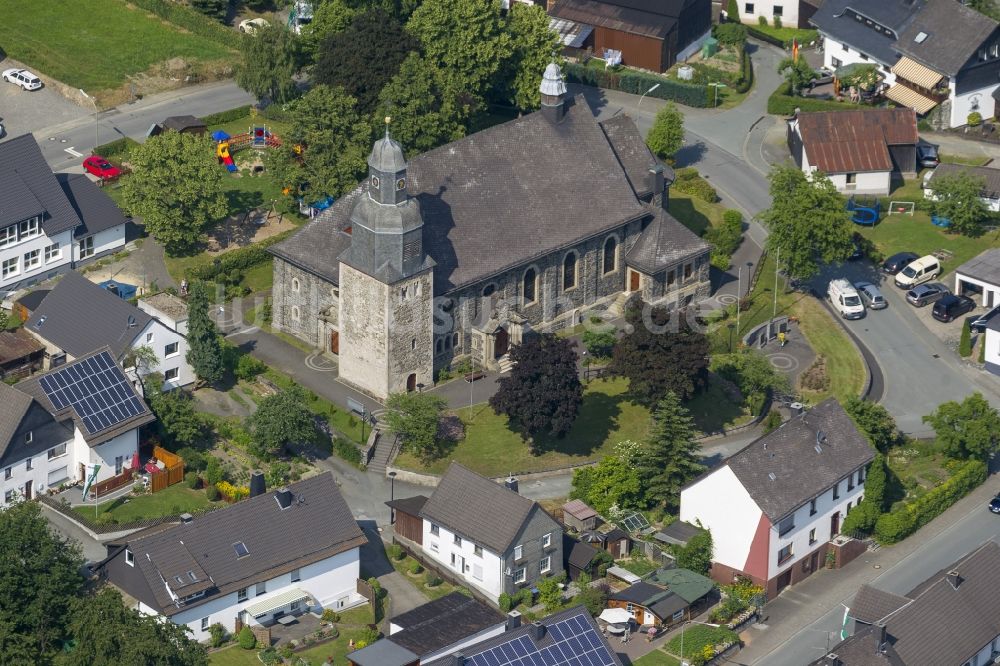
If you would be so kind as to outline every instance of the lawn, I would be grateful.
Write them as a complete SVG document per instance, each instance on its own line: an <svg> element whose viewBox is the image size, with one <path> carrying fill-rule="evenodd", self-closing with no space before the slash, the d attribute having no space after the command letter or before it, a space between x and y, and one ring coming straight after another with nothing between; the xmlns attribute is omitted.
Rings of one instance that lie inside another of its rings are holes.
<svg viewBox="0 0 1000 666"><path fill-rule="evenodd" d="M657 649L631 662L635 666L680 666L681 662L675 657L666 653L659 649Z"/></svg>
<svg viewBox="0 0 1000 666"><path fill-rule="evenodd" d="M660 568L654 562L644 557L639 557L621 561L615 563L619 566L636 575L641 577L653 572Z"/></svg>
<svg viewBox="0 0 1000 666"><path fill-rule="evenodd" d="M187 488L185 484L180 483L156 493L137 496L128 495L99 505L98 514L101 519L120 523L124 523L200 510L212 505L202 490L194 490ZM94 520L95 512L93 505L77 506L73 510L89 520Z"/></svg>
<svg viewBox="0 0 1000 666"><path fill-rule="evenodd" d="M736 633L723 627L718 627L699 624L689 624L682 633L672 638L664 647L670 652L688 659L701 652L705 646L713 646L737 641L738 637ZM681 644L683 640L683 654L681 654Z"/></svg>
<svg viewBox="0 0 1000 666"><path fill-rule="evenodd" d="M704 391L694 396L685 404L699 429L706 433L713 433L736 427L752 420L753 415L747 413L741 406L734 403L725 393L721 386L710 378L709 384Z"/></svg>
<svg viewBox="0 0 1000 666"><path fill-rule="evenodd" d="M905 446L893 448L887 459L888 466L895 477L889 485L889 495L892 500L912 500L939 485L951 476L945 466L947 459L938 443L934 440L924 441L910 440Z"/></svg>
<svg viewBox="0 0 1000 666"><path fill-rule="evenodd" d="M181 29L121 0L45 0L5 0L4 19L0 24L0 41L7 55L74 88L80 88L92 95L122 86L130 76L147 71L152 65L174 58L201 62L234 59L236 34L231 47Z"/></svg>
<svg viewBox="0 0 1000 666"><path fill-rule="evenodd" d="M791 27L785 27L777 28L772 25L761 25L758 23L748 24L748 28L758 32L763 33L768 36L781 41L789 46L794 38L800 46L804 46L818 39L818 31L810 29L802 29Z"/></svg>
<svg viewBox="0 0 1000 666"><path fill-rule="evenodd" d="M418 575L413 575L409 573L409 569L416 561L408 556L401 560L397 560L387 554L389 560L395 570L407 578L412 585L422 594L430 600L435 600L456 591L462 591L460 588L442 579L442 583L433 587L428 587L425 583L426 570L422 573Z"/></svg>
<svg viewBox="0 0 1000 666"><path fill-rule="evenodd" d="M716 226L721 224L726 207L717 203L709 203L690 195L671 190L669 200L668 209L671 215L699 236L703 236L706 230L711 226Z"/></svg>

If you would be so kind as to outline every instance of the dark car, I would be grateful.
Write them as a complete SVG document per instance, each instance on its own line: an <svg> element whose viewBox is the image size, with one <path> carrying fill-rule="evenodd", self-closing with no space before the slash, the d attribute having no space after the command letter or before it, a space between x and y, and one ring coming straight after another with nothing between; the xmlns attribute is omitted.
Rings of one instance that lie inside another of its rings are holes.
<svg viewBox="0 0 1000 666"><path fill-rule="evenodd" d="M1000 494L996 495L991 501L989 505L989 510L996 514L1000 514Z"/></svg>
<svg viewBox="0 0 1000 666"><path fill-rule="evenodd" d="M922 307L938 300L949 294L948 289L943 285L936 283L919 285L907 291L906 297L907 302L916 307Z"/></svg>
<svg viewBox="0 0 1000 666"><path fill-rule="evenodd" d="M884 261L882 265L882 271L889 275L895 275L912 262L919 258L917 254L910 252L901 252L891 256Z"/></svg>
<svg viewBox="0 0 1000 666"><path fill-rule="evenodd" d="M974 301L969 297L957 295L949 294L942 297L935 302L932 312L933 319L943 322L951 322L956 318L974 310L976 306Z"/></svg>
<svg viewBox="0 0 1000 666"><path fill-rule="evenodd" d="M970 327L973 332L980 333L984 333L990 321L992 321L1000 312L1000 304L982 315L973 320L970 324Z"/></svg>
<svg viewBox="0 0 1000 666"><path fill-rule="evenodd" d="M918 162L922 167L931 168L935 168L940 163L937 146L925 142L921 142L916 146Z"/></svg>

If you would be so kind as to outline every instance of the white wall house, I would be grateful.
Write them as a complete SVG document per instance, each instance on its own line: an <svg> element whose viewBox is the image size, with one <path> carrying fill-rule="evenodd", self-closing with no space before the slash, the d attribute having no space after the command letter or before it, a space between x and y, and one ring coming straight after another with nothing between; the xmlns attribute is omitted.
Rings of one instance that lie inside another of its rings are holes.
<svg viewBox="0 0 1000 666"><path fill-rule="evenodd" d="M681 491L680 520L710 529L714 541L712 577L720 583L730 583L736 575L746 576L765 588L770 599L789 585L798 582L823 565L828 542L839 534L843 519L863 498L866 467L875 453L836 400L829 399L747 446L715 469Z"/></svg>
<svg viewBox="0 0 1000 666"><path fill-rule="evenodd" d="M973 297L983 306L990 308L1000 305L1000 249L991 249L983 252L958 267L955 271L955 282L954 293Z"/></svg>
<svg viewBox="0 0 1000 666"><path fill-rule="evenodd" d="M815 12L816 0L811 1L805 0L737 0L740 22L757 25L761 16L772 26L776 17L780 18L782 27L806 27L808 18ZM728 8L728 3L723 1L723 9Z"/></svg>
<svg viewBox="0 0 1000 666"><path fill-rule="evenodd" d="M934 190L936 181L941 178L945 178L961 174L967 174L983 183L979 198L989 211L1000 212L1000 169L988 167L970 166L955 164L945 163L939 165L925 175L922 184L925 198L934 201L938 200Z"/></svg>
<svg viewBox="0 0 1000 666"><path fill-rule="evenodd" d="M156 318L168 327L181 334L186 336L188 332L188 309L187 304L181 297L165 292L161 292L140 298L137 303L138 308Z"/></svg>
<svg viewBox="0 0 1000 666"><path fill-rule="evenodd" d="M210 625L221 624L231 633L238 617L244 624L270 626L284 615L296 615L309 611L320 612L325 608L344 610L367 602L356 590L360 572L360 546L368 541L354 519L330 472L269 493L263 492L228 507L195 517L183 516L181 522L166 530L134 533L119 543L109 544L109 558L102 564L110 582L136 600L136 609L188 627L196 640L208 640Z"/></svg>
<svg viewBox="0 0 1000 666"><path fill-rule="evenodd" d="M39 493L66 483L80 481L93 473L94 465L100 465L95 481L102 481L118 474L131 465L138 448L138 428L152 421L153 417L121 370L115 364L105 349L49 372L25 380L12 387L0 384L0 400L11 407L0 423L0 431L7 433L7 441L0 441L0 467L3 471L0 487L4 506L20 499L31 499ZM100 400L108 404L108 397L113 395L116 405L129 405L128 411L104 410L99 420L93 421L88 401ZM80 396L51 397L54 389L68 377ZM124 401L117 392L104 390L113 383L128 395ZM97 377L97 390L89 389Z"/></svg>

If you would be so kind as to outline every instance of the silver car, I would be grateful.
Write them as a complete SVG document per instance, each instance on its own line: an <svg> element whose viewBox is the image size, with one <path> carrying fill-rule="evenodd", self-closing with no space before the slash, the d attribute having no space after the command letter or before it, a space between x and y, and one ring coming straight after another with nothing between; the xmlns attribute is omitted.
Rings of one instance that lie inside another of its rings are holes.
<svg viewBox="0 0 1000 666"><path fill-rule="evenodd" d="M863 281L855 283L855 287L865 304L869 309L876 310L886 308L888 303L878 287L872 283Z"/></svg>

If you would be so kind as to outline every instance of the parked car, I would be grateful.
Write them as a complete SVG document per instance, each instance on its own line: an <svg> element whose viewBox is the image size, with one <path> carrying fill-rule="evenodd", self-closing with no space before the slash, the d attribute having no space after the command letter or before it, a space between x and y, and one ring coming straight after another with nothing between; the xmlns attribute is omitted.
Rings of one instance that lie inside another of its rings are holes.
<svg viewBox="0 0 1000 666"><path fill-rule="evenodd" d="M996 514L1000 514L1000 494L996 495L991 501L989 505L989 510Z"/></svg>
<svg viewBox="0 0 1000 666"><path fill-rule="evenodd" d="M12 68L2 71L2 77L4 81L15 84L27 91L37 90L43 87L42 82L39 77L27 70L23 69Z"/></svg>
<svg viewBox="0 0 1000 666"><path fill-rule="evenodd" d="M918 163L921 167L930 168L934 168L939 165L940 161L937 146L921 141L916 146Z"/></svg>
<svg viewBox="0 0 1000 666"><path fill-rule="evenodd" d="M985 332L987 326L1000 312L1000 304L989 310L989 311L975 319L970 323L970 327L973 332L980 333Z"/></svg>
<svg viewBox="0 0 1000 666"><path fill-rule="evenodd" d="M83 160L83 166L86 171L104 180L113 179L119 177L121 173L120 169L112 164L104 157L97 155L93 155Z"/></svg>
<svg viewBox="0 0 1000 666"><path fill-rule="evenodd" d="M937 258L932 255L926 255L913 261L895 275L894 280L897 287L902 288L910 288L937 278L941 271L940 263Z"/></svg>
<svg viewBox="0 0 1000 666"><path fill-rule="evenodd" d="M238 28L241 33L252 34L256 33L259 30L270 26L269 22L262 18L256 18L243 20L239 23Z"/></svg>
<svg viewBox="0 0 1000 666"><path fill-rule="evenodd" d="M834 308L838 312L846 319L858 319L865 316L865 307L857 291L851 283L845 279L841 278L830 281L828 288L828 297Z"/></svg>
<svg viewBox="0 0 1000 666"><path fill-rule="evenodd" d="M834 78L834 71L825 67L820 67L814 70L816 77L811 81L810 86L817 86L832 83Z"/></svg>
<svg viewBox="0 0 1000 666"><path fill-rule="evenodd" d="M939 321L948 322L975 309L976 305L972 299L965 296L950 294L944 296L935 302L932 312L933 318Z"/></svg>
<svg viewBox="0 0 1000 666"><path fill-rule="evenodd" d="M887 274L892 275L896 274L919 257L917 254L910 252L901 252L891 256L884 261L882 265L882 271Z"/></svg>
<svg viewBox="0 0 1000 666"><path fill-rule="evenodd" d="M919 285L909 290L906 294L906 300L912 305L916 307L922 307L934 302L949 294L949 290L943 285L935 283L929 284Z"/></svg>
<svg viewBox="0 0 1000 666"><path fill-rule="evenodd" d="M887 308L888 304L880 290L876 285L869 282L858 282L854 285L857 290L862 300L868 308L875 310Z"/></svg>

